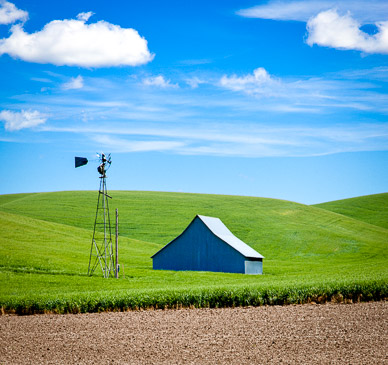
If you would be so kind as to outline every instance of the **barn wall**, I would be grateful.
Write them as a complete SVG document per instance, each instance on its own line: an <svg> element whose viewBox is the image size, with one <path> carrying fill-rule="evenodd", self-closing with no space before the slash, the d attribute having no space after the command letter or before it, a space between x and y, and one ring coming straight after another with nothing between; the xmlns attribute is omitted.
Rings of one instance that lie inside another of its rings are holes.
<svg viewBox="0 0 388 365"><path fill-rule="evenodd" d="M246 260L245 263L245 274L249 274L253 275L262 274L263 270L263 264L262 259L258 260Z"/></svg>
<svg viewBox="0 0 388 365"><path fill-rule="evenodd" d="M245 257L217 237L197 218L192 223L175 241L168 245L153 257L153 269L176 270L212 271L219 272L245 273Z"/></svg>

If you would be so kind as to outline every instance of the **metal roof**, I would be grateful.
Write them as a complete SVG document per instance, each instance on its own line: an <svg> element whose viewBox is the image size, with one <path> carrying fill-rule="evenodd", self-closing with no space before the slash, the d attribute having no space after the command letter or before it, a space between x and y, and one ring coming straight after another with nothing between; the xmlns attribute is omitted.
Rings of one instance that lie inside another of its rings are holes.
<svg viewBox="0 0 388 365"><path fill-rule="evenodd" d="M223 241L228 244L244 256L250 258L265 258L252 248L235 236L230 231L219 218L210 217L199 215L196 216L208 227L211 232Z"/></svg>
<svg viewBox="0 0 388 365"><path fill-rule="evenodd" d="M223 223L219 218L209 217L207 216L197 215L181 234L167 244L154 254L150 257L152 258L155 256L161 251L174 242L186 231L197 218L201 220L213 234L243 255L244 257L251 258L263 259L264 257L252 248L231 233L227 227Z"/></svg>

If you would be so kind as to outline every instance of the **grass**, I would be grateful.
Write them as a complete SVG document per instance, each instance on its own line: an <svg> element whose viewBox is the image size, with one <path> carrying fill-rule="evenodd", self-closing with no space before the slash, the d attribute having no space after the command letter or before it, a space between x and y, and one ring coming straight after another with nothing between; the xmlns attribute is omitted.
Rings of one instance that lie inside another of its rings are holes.
<svg viewBox="0 0 388 365"><path fill-rule="evenodd" d="M348 199L319 204L314 206L321 208L365 222L388 229L388 193L382 193L384 194L379 194L364 196Z"/></svg>
<svg viewBox="0 0 388 365"><path fill-rule="evenodd" d="M388 278L387 257L388 229L381 223L387 212L388 194L366 197L341 202L342 215L327 203L316 206L307 206L291 202L260 198L194 194L112 191L113 198L110 202L111 214L118 208L120 221L120 261L125 273L121 272L120 280L103 279L101 272L96 271L93 277L86 276L97 197L97 192L66 192L6 195L0 196L1 237L0 254L0 306L3 312L28 313L56 312L60 313L143 308L168 308L184 306L213 306L280 304L334 301L380 300L388 297ZM264 276L204 272L153 271L150 257L184 230L196 214L219 217L235 235L264 255ZM357 215L344 214L356 204L364 206Z"/></svg>

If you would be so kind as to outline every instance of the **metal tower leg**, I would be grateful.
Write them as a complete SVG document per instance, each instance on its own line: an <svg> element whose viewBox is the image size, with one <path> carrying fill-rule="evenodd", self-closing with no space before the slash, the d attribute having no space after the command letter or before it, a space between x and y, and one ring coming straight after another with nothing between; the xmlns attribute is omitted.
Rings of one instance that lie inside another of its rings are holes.
<svg viewBox="0 0 388 365"><path fill-rule="evenodd" d="M114 259L112 239L111 226L110 219L108 198L112 198L107 194L106 183L106 177L105 174L100 177L100 185L96 211L92 243L91 246L88 271L88 275L92 275L97 267L99 265L100 265L104 278L107 278L115 273L114 264Z"/></svg>

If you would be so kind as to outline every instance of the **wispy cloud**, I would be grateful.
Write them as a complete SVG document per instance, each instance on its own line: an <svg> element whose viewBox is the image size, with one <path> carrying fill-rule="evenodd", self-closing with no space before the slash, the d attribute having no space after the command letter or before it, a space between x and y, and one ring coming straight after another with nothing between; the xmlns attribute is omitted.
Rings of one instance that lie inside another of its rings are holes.
<svg viewBox="0 0 388 365"><path fill-rule="evenodd" d="M88 12L79 13L77 16L77 19L85 22L88 21L91 16L95 14L94 13L90 11Z"/></svg>
<svg viewBox="0 0 388 365"><path fill-rule="evenodd" d="M359 110L374 110L386 113L387 111L385 104L388 100L388 95L384 93L379 93L374 90L380 87L369 81L365 82L358 81L355 73L352 81L341 75L334 74L311 78L305 77L294 78L284 77L282 78L271 75L263 68L256 68L252 74L242 75L223 75L218 82L218 86L232 91L246 94L253 97L262 99L263 101L257 103L262 106L262 110L285 112L329 113L339 108ZM385 71L383 69L374 71L380 75L384 75Z"/></svg>
<svg viewBox="0 0 388 365"><path fill-rule="evenodd" d="M159 75L157 76L152 76L144 78L142 82L144 84L142 85L151 86L155 86L161 88L175 88L179 86L176 84L172 84L170 80L169 79L165 79L163 75Z"/></svg>
<svg viewBox="0 0 388 365"><path fill-rule="evenodd" d="M199 85L209 83L209 81L203 79L196 76L193 77L189 78L188 78L184 81L192 88L197 88Z"/></svg>
<svg viewBox="0 0 388 365"><path fill-rule="evenodd" d="M34 81L45 83L52 83L53 81L51 79L39 77L31 77L31 80Z"/></svg>
<svg viewBox="0 0 388 365"><path fill-rule="evenodd" d="M131 152L162 151L173 154L207 155L252 157L275 156L310 156L343 152L388 150L388 125L386 121L388 113L387 69L382 67L369 70L345 71L327 74L314 78L306 76L290 77L273 75L264 68L259 67L250 73L240 74L211 74L194 76L205 83L198 82L196 88L184 87L159 87L171 81L163 77L158 87L151 82L146 88L140 76L123 79L87 78L87 85L75 94L61 88L53 89L44 95L26 94L15 96L11 101L0 103L4 110L44 110L50 118L35 126L33 133L41 133L47 138L63 133L76 136L93 145L99 144L106 150L117 152ZM174 77L181 84L186 82L188 76ZM7 124L8 135L12 135L12 126ZM20 121L13 125L21 127Z"/></svg>
<svg viewBox="0 0 388 365"><path fill-rule="evenodd" d="M239 125L218 123L210 127L204 124L196 125L176 126L172 125L162 128L157 126L139 127L114 126L95 128L81 127L71 128L67 127L51 130L56 132L77 133L83 135L104 148L117 153L134 152L164 151L177 154L248 157L307 156L314 156L345 152L386 150L388 146L388 125L383 123L350 125L318 126L274 126L256 125L243 123ZM44 127L44 130L49 131L51 127Z"/></svg>
<svg viewBox="0 0 388 365"><path fill-rule="evenodd" d="M71 78L71 80L63 84L62 87L65 90L80 89L84 87L84 80L82 76L80 75L75 78Z"/></svg>
<svg viewBox="0 0 388 365"><path fill-rule="evenodd" d="M367 79L371 81L375 81L376 80L386 82L388 81L388 66L381 66L368 69L360 69L344 70L337 73L336 78L340 77L344 79L350 80L355 79Z"/></svg>
<svg viewBox="0 0 388 365"><path fill-rule="evenodd" d="M28 12L19 9L12 3L3 0L1 1L0 2L0 24L11 24L19 20L25 22L28 18Z"/></svg>
<svg viewBox="0 0 388 365"><path fill-rule="evenodd" d="M22 110L19 112L8 110L2 110L0 113L0 120L5 123L5 129L9 131L17 131L22 129L35 127L45 123L47 119L47 117L38 111L34 110Z"/></svg>
<svg viewBox="0 0 388 365"><path fill-rule="evenodd" d="M49 63L60 66L64 65L84 67L102 67L128 65L135 66L150 62L154 56L148 50L147 41L133 28L122 28L118 25L114 25L104 21L90 24L85 24L92 12L78 14L78 19L55 20L45 25L42 30L31 34L27 33L19 23L11 27L11 36L0 40L0 55L5 54L30 62L41 63Z"/></svg>
<svg viewBox="0 0 388 365"><path fill-rule="evenodd" d="M235 75L230 76L224 75L220 80L220 86L221 86L234 91L241 91L245 92L249 94L264 94L268 95L268 93L273 94L273 90L277 89L280 85L279 82L269 75L269 74L264 68L260 67L253 71L252 75L237 76Z"/></svg>
<svg viewBox="0 0 388 365"><path fill-rule="evenodd" d="M213 62L211 59L191 59L189 60L184 60L180 62L181 64L188 65L200 65L209 64Z"/></svg>
<svg viewBox="0 0 388 365"><path fill-rule="evenodd" d="M287 114L304 114L308 113L326 115L336 113L342 110L350 112L355 111L369 111L388 114L388 95L386 91L388 78L388 68L377 68L369 70L345 71L314 77L303 76L295 77L280 76L273 75L263 68L260 67L248 74L213 74L207 77L199 76L192 88L183 88L173 87L170 81L163 78L159 81L150 80L147 87L135 78L124 80L119 79L107 81L103 78L88 78L88 87L80 89L82 93L75 98L64 91L41 95L31 95L25 94L14 96L15 104L2 103L3 109L13 109L21 102L24 108L35 108L35 105L44 105L48 108L60 108L64 110L73 110L76 115L80 107L87 113L94 114L93 120L109 112L109 118L120 120L176 121L192 119L203 120L215 118L253 118L255 114L260 116L259 120L263 119L262 111L271 113L278 118ZM187 83L187 78L183 76L181 83ZM48 110L50 114L61 115L57 112Z"/></svg>
<svg viewBox="0 0 388 365"><path fill-rule="evenodd" d="M177 141L153 140L155 141L139 140L131 140L120 137L103 134L98 134L96 135L92 135L91 139L103 148L116 153L136 152L167 151L174 151L183 147L185 143Z"/></svg>
<svg viewBox="0 0 388 365"><path fill-rule="evenodd" d="M388 12L388 3L384 0L372 0L368 1L362 0L344 0L340 1L334 0L286 1L278 0L272 0L265 4L256 6L246 9L242 9L237 12L240 16L254 18L281 20L290 20L306 22L312 17L321 12L331 9L335 9L341 13L345 13L350 12L354 18L364 24L387 20Z"/></svg>

